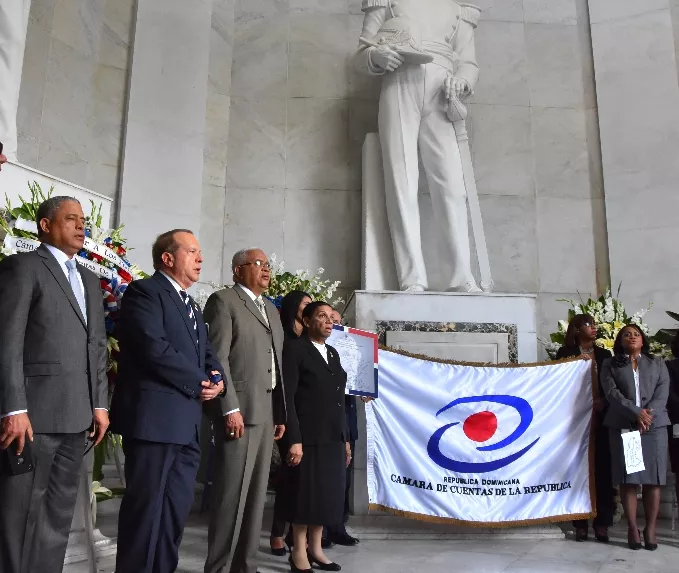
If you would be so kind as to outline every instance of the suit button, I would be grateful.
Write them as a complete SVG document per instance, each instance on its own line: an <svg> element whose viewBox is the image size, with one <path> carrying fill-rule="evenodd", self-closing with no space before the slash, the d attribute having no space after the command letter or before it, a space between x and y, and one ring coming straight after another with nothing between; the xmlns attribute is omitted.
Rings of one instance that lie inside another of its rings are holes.
<svg viewBox="0 0 679 573"><path fill-rule="evenodd" d="M270 367L268 370L268 373L271 373L272 371L272 370Z"/></svg>
<svg viewBox="0 0 679 573"><path fill-rule="evenodd" d="M337 405L340 407L341 407L341 405L338 401Z"/></svg>
<svg viewBox="0 0 679 573"><path fill-rule="evenodd" d="M267 328L266 333L270 335L271 334L271 330L268 330Z"/></svg>
<svg viewBox="0 0 679 573"><path fill-rule="evenodd" d="M270 394L271 392L272 394L272 389L270 388L265 391Z"/></svg>

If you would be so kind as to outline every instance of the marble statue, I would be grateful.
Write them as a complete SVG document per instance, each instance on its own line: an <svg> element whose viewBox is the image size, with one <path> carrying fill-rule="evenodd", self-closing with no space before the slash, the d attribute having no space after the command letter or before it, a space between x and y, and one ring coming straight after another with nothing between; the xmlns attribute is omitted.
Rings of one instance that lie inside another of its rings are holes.
<svg viewBox="0 0 679 573"><path fill-rule="evenodd" d="M479 74L475 51L474 34L481 12L477 7L448 0L364 0L361 7L365 15L359 49L354 57L354 64L361 73L383 77L378 120L384 175L387 214L400 287L403 291L420 292L428 288L422 245L418 200L419 165L418 150L429 187L434 213L439 256L449 269L446 273L447 291L481 293L472 273L467 218L467 194L472 183L474 206L470 192L470 209L481 269L483 290L488 292L492 288L475 186L464 122L466 109L461 100L472 93ZM479 250L479 227L484 255ZM464 143L464 153L459 152Z"/></svg>
<svg viewBox="0 0 679 573"><path fill-rule="evenodd" d="M0 140L4 145L4 153L10 161L17 162L17 125L16 121L28 22L31 0L1 0L0 5Z"/></svg>

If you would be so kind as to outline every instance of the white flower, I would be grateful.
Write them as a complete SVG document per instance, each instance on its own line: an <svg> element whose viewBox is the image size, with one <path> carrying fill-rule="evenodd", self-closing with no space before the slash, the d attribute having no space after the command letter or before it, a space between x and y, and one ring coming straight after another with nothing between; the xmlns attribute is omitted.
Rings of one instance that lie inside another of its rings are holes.
<svg viewBox="0 0 679 573"><path fill-rule="evenodd" d="M325 271L326 270L322 267L319 267L317 271L317 274L320 275L324 273Z"/></svg>

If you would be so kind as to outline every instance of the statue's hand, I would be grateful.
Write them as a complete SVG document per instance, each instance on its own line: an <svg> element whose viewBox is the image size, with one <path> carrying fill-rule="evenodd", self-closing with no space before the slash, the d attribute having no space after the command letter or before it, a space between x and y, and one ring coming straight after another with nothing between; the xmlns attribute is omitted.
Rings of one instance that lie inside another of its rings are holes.
<svg viewBox="0 0 679 573"><path fill-rule="evenodd" d="M471 94L471 88L466 80L452 76L448 76L444 83L444 88L446 99L448 100L454 97L458 99Z"/></svg>
<svg viewBox="0 0 679 573"><path fill-rule="evenodd" d="M380 45L372 48L370 54L371 63L385 71L395 71L404 61L403 57L401 56L393 49L388 45Z"/></svg>

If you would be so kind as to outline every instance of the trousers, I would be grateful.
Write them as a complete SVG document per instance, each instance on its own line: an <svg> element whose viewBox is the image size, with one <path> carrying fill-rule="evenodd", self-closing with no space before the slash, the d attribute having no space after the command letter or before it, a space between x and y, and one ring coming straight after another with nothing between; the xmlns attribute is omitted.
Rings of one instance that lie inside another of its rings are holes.
<svg viewBox="0 0 679 573"><path fill-rule="evenodd" d="M32 449L35 466L34 472L13 476L0 476L0 572L5 573L61 573L76 502L86 441L85 432L74 434L35 434Z"/></svg>
<svg viewBox="0 0 679 573"><path fill-rule="evenodd" d="M474 280L471 270L465 185L458 143L453 124L447 117L444 83L449 71L434 63L425 65L404 65L384 76L380 100L378 121L383 160L387 214L393 243L397 273L401 289L415 285L428 286L422 247L418 199L419 179L418 148L431 197L441 267L450 289Z"/></svg>

